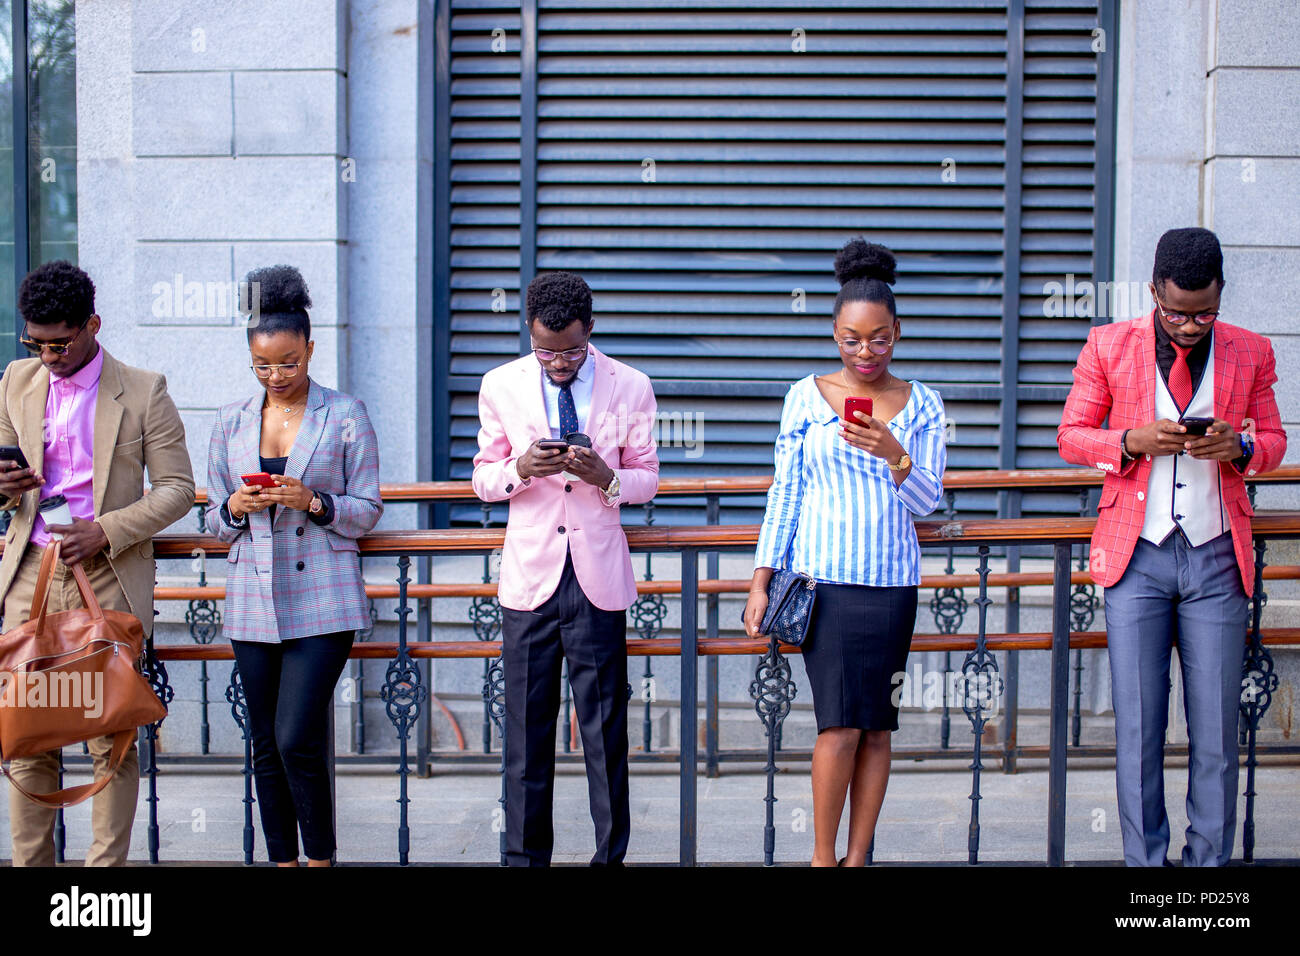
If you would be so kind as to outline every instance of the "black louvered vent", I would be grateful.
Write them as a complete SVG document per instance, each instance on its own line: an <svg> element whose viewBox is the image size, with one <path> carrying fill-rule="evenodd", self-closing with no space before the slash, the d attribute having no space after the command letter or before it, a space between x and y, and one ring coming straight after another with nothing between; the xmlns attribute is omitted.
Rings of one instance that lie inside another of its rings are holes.
<svg viewBox="0 0 1300 956"><path fill-rule="evenodd" d="M829 337L833 252L859 232L894 249L899 259L898 302L904 337L897 350L896 372L939 388L955 426L950 468L998 467L1002 383L1005 178L1007 174L1008 14L1006 3L849 4L622 3L540 0L537 19L537 269L579 271L594 288L597 346L653 377L663 419L662 472L666 476L769 473L781 400L790 383L812 371L831 371L839 362ZM1068 273L1088 279L1093 261L1097 57L1091 47L1097 5L1029 1L1025 22L1019 369L1021 392L1017 466L1060 466L1053 441L1062 398L1089 319L1045 319L1043 285ZM451 478L467 478L476 445L476 390L482 372L519 354L520 6L456 1L451 14ZM962 510L994 502L967 496ZM757 520L757 511L746 509L729 520Z"/></svg>

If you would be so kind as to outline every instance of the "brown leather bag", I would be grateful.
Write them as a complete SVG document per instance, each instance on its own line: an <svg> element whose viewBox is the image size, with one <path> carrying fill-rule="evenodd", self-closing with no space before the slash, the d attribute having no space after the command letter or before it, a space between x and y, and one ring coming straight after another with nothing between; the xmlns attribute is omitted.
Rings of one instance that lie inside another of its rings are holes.
<svg viewBox="0 0 1300 956"><path fill-rule="evenodd" d="M108 773L93 782L41 795L25 789L3 768L13 785L33 802L48 807L68 807L87 799L108 785L129 749L139 726L163 720L167 712L139 668L144 639L141 621L129 612L102 609L81 563L71 566L85 608L47 614L48 594L61 543L55 539L45 548L28 621L0 636L0 760L35 755L105 735L115 735Z"/></svg>

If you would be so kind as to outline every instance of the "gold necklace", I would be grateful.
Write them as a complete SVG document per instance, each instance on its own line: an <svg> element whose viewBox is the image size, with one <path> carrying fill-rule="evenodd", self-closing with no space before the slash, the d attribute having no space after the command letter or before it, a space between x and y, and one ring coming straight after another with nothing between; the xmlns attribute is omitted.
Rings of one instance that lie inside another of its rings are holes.
<svg viewBox="0 0 1300 956"><path fill-rule="evenodd" d="M873 396L868 396L874 399L879 397L884 392L899 387L902 383L893 379L892 373L887 372L893 384L881 389ZM849 381L847 375L847 369L842 366L841 371L842 381L847 390L851 392L853 387Z"/></svg>
<svg viewBox="0 0 1300 956"><path fill-rule="evenodd" d="M292 406L278 406L271 402L268 395L267 402L270 409L280 411L287 416L282 422L282 428L287 428L294 417L305 409L306 402L296 408Z"/></svg>

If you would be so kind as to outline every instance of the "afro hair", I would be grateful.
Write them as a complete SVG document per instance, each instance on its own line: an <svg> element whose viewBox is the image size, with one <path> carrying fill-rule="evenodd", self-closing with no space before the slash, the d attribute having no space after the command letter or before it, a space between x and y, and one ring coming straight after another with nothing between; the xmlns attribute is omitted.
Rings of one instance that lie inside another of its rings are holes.
<svg viewBox="0 0 1300 956"><path fill-rule="evenodd" d="M590 287L581 277L573 273L561 271L538 276L529 283L526 292L526 315L529 323L539 321L549 330L558 332L569 326L574 320L580 321L585 329L592 324L592 299Z"/></svg>
<svg viewBox="0 0 1300 956"><path fill-rule="evenodd" d="M254 335L270 335L285 331L301 335L305 339L310 339L310 320L307 312L312 303L305 281L297 268L289 265L275 265L250 271L245 278L246 294L256 307L249 318L247 332L250 342Z"/></svg>
<svg viewBox="0 0 1300 956"><path fill-rule="evenodd" d="M85 271L65 260L56 260L39 265L22 280L18 297L18 310L26 322L33 325L48 326L63 323L75 328L83 328L94 313L94 285Z"/></svg>

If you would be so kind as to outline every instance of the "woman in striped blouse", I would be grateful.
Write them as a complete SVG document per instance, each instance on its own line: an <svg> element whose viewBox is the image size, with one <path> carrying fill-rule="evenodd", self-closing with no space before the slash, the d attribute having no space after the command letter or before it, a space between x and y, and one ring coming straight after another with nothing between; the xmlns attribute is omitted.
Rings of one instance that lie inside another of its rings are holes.
<svg viewBox="0 0 1300 956"><path fill-rule="evenodd" d="M889 777L891 731L898 729L897 689L901 683L916 616L921 557L913 520L931 512L941 500L945 464L944 411L939 395L920 382L900 380L889 371L901 330L890 285L895 281L895 259L887 249L856 238L835 256L835 274L842 287L834 303L832 331L842 366L831 375L809 375L794 384L786 396L775 451L775 470L756 554L756 566L744 615L747 632L754 637L768 605L767 587L775 569L791 568L817 581L809 632L802 649L812 693L818 732L812 763L815 844L812 865L836 865L835 845L846 796L850 803L848 852L841 865L864 866ZM854 422L844 419L845 398L852 396L872 398L872 416L856 411Z"/></svg>

